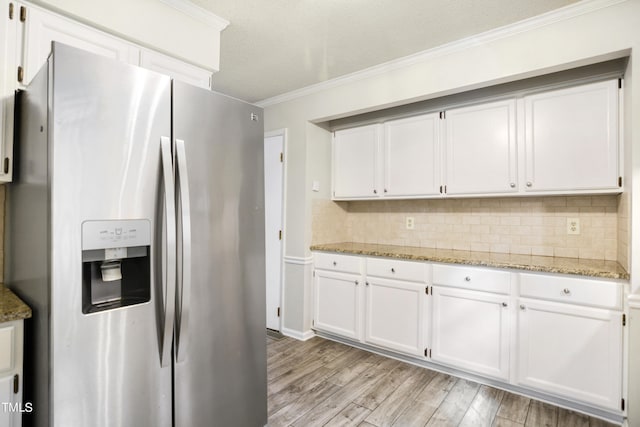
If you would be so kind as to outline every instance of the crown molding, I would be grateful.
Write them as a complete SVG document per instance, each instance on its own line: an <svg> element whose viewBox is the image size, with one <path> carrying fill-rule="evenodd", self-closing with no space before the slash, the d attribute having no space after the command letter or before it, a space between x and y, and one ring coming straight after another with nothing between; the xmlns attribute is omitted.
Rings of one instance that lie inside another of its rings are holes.
<svg viewBox="0 0 640 427"><path fill-rule="evenodd" d="M362 80L416 64L461 51L520 33L529 31L555 23L571 19L585 14L631 0L583 0L577 3L520 21L429 49L329 80L321 82L256 102L255 105L263 108L289 101L353 82Z"/></svg>
<svg viewBox="0 0 640 427"><path fill-rule="evenodd" d="M159 0L163 3L189 16L214 27L219 31L224 30L230 23L230 22L216 15L210 11L196 5L186 0Z"/></svg>

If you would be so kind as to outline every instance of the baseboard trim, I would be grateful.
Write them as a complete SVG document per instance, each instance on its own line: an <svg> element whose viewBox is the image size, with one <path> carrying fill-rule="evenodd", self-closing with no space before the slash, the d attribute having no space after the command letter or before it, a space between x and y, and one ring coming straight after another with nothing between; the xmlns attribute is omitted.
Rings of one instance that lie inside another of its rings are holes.
<svg viewBox="0 0 640 427"><path fill-rule="evenodd" d="M288 337L296 339L302 341L306 341L314 337L315 335L314 331L310 330L303 332L301 332L296 330L285 328L283 327L281 331L282 334Z"/></svg>

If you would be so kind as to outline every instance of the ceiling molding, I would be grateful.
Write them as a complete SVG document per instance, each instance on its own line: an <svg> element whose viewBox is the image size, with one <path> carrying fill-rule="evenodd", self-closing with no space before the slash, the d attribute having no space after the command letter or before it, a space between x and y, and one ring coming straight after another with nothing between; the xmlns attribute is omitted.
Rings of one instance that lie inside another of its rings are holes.
<svg viewBox="0 0 640 427"><path fill-rule="evenodd" d="M414 64L431 60L438 57L465 50L472 47L507 37L518 33L530 31L554 23L571 19L581 15L630 0L584 0L556 10L514 23L455 41L433 48L345 75L262 100L254 104L263 108L303 97L329 89L389 72L393 70L410 66Z"/></svg>
<svg viewBox="0 0 640 427"><path fill-rule="evenodd" d="M189 16L214 27L219 31L224 30L230 23L230 22L218 16L211 12L192 3L187 0L159 0L163 3Z"/></svg>

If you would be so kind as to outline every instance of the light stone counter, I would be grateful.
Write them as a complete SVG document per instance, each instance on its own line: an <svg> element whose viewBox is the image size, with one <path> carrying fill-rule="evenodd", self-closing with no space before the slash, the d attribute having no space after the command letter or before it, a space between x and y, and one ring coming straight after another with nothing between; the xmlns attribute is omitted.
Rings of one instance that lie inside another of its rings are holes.
<svg viewBox="0 0 640 427"><path fill-rule="evenodd" d="M321 251L412 260L502 268L517 269L530 271L579 275L591 277L629 280L629 274L618 262L612 261L555 257L537 256L496 253L437 249L403 246L370 244L350 242L313 245L309 248L313 251Z"/></svg>
<svg viewBox="0 0 640 427"><path fill-rule="evenodd" d="M12 292L0 283L0 323L30 318L32 316L32 312L30 308Z"/></svg>

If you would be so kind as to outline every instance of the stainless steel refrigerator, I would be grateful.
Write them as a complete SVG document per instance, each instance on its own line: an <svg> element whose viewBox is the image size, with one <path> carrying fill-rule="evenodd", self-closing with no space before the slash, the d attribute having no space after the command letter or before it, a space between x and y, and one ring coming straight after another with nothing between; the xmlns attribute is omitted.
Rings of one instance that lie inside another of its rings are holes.
<svg viewBox="0 0 640 427"><path fill-rule="evenodd" d="M33 413L24 414L24 425L63 427L157 427L262 426L267 424L264 254L263 131L261 108L176 81L162 75L55 43L47 63L18 99L18 138L15 182L7 186L6 259L6 283L33 308L34 318L26 325L24 400L33 403Z"/></svg>

